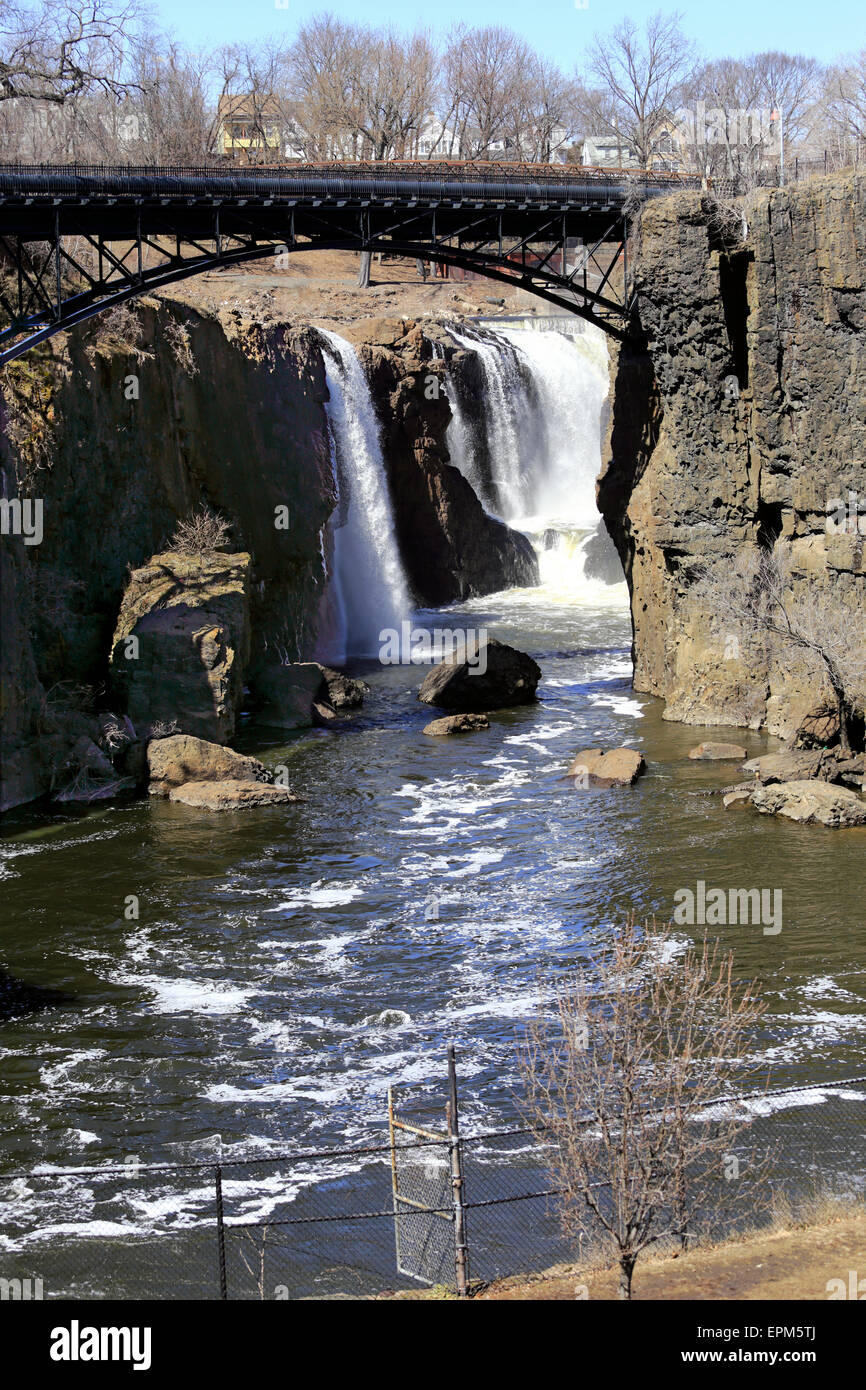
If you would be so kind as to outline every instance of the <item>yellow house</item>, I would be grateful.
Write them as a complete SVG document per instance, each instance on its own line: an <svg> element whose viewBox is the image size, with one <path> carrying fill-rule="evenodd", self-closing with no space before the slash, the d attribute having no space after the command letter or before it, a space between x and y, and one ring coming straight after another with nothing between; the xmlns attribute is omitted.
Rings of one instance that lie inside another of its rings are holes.
<svg viewBox="0 0 866 1390"><path fill-rule="evenodd" d="M221 153L231 158L252 158L259 154L280 156L283 152L284 133L288 115L284 103L275 97L258 94L231 94L220 97L218 105L218 146Z"/></svg>

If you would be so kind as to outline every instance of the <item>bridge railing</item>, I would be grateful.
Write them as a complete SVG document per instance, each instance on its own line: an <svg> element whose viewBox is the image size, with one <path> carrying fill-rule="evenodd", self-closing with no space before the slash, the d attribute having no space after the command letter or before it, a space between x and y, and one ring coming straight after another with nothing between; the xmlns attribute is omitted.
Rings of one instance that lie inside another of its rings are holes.
<svg viewBox="0 0 866 1390"><path fill-rule="evenodd" d="M587 169L579 166L395 163L260 166L241 170L221 166L0 165L0 194L36 196L92 196L141 198L153 193L181 197L282 196L412 198L487 198L545 200L560 202L598 200L599 194L616 202L635 194L649 197L678 188L699 186L699 180L676 175L617 169Z"/></svg>

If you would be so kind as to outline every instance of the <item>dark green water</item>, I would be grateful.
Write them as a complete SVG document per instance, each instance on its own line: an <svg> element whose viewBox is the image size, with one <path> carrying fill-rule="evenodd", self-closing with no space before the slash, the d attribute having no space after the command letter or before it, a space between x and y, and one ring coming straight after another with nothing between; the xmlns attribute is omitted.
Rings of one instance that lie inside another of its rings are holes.
<svg viewBox="0 0 866 1390"><path fill-rule="evenodd" d="M450 614L455 626L478 625L532 653L545 673L538 704L495 716L489 732L434 742L421 734L431 712L414 698L420 673L407 667L366 669L372 690L361 717L348 728L308 733L278 745L248 729L245 742L272 763L286 762L303 805L217 816L153 800L81 814L7 817L0 846L3 901L2 967L28 983L65 991L67 1003L0 1024L0 1165L6 1174L36 1166L163 1161L221 1151L264 1156L291 1148L333 1147L381 1136L387 1084L405 1086L430 1107L444 1099L444 1049L449 1039L459 1048L463 1118L468 1129L498 1128L514 1121L515 1037L552 979L574 968L626 910L671 917L677 889L708 886L782 891L782 930L770 936L759 925L718 928L742 975L759 981L769 1009L752 1056L772 1068L776 1086L866 1073L866 831L823 831L725 809L711 791L736 777L735 767L688 762L687 750L711 732L664 723L659 703L630 691L629 616L621 601L588 586L581 597L550 584L541 590L497 596ZM3 1239L8 1250L33 1243L47 1269L68 1225L99 1221L98 1193L82 1205L80 1187L55 1182L5 1185ZM576 793L560 779L577 748L626 743L643 748L649 771L630 791ZM144 1233L211 1223L211 1193L193 1186L186 1195L128 1200L117 1229ZM324 1170L307 1165L273 1183L250 1181L238 1211L263 1216L314 1187ZM338 1185L363 1166L347 1158L326 1169ZM737 734L753 753L774 745L763 736ZM864 1111L853 1098L844 1125L846 1152L851 1142L851 1117ZM123 916L130 894L139 898L139 920ZM313 1241L304 1259L315 1274L318 1249Z"/></svg>

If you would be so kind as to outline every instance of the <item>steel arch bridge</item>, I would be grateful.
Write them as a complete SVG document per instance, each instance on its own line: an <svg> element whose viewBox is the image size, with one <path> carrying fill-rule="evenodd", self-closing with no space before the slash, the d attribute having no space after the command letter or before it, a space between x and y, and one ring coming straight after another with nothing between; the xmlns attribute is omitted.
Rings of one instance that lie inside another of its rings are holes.
<svg viewBox="0 0 866 1390"><path fill-rule="evenodd" d="M616 338L626 335L630 306L627 243L629 218L643 200L695 183L691 180L616 170L588 170L567 166L437 165L428 163L276 166L249 169L0 165L0 302L5 320L0 327L0 365L110 306L207 270L299 250L330 249L377 252L453 265L522 289L595 323ZM613 270L622 261L621 281Z"/></svg>

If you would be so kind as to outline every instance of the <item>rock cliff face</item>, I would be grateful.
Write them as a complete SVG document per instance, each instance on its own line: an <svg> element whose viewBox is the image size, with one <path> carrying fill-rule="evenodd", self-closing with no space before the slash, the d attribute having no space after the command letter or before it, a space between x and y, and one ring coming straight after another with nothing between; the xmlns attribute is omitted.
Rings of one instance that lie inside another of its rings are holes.
<svg viewBox="0 0 866 1390"><path fill-rule="evenodd" d="M708 611L691 593L695 573L705 564L725 565L745 548L776 547L792 561L796 583L822 586L866 621L866 178L835 177L759 194L725 210L706 194L686 193L647 206L639 227L634 336L612 357L613 405L598 492L599 507L618 549L631 589L636 687L667 700L666 717L695 723L761 726L786 736L824 692L808 674L790 669L771 654L745 661L727 632L724 613ZM845 530L827 521L843 499L849 508Z"/></svg>
<svg viewBox="0 0 866 1390"><path fill-rule="evenodd" d="M201 313L178 299L143 300L129 317L100 316L88 327L33 351L9 368L0 400L0 496L42 501L44 535L36 546L13 534L0 536L0 810L58 791L81 772L78 748L92 761L102 746L99 714L128 712L145 729L155 723L220 741L230 737L246 685L253 705L272 703L282 675L314 656L331 547L329 519L337 503L327 418L327 391L319 332L235 307ZM486 515L468 483L448 463L444 440L450 411L444 394L424 392L433 364L431 342L414 325L398 320L385 330L371 321L354 328L378 407L399 538L409 581L419 602L435 604L535 580L535 559L529 542ZM239 612L227 617L219 594L196 592L196 574L175 574L177 556L165 555L177 522L205 503L231 525L224 549L243 559L242 584L228 584ZM127 662L128 637L139 637L141 666ZM165 580L176 598L166 603L159 587ZM78 781L92 784L90 763Z"/></svg>
<svg viewBox="0 0 866 1390"><path fill-rule="evenodd" d="M233 318L201 317L176 302L145 302L137 311L141 334L128 342L96 341L98 326L52 345L50 354L28 355L10 368L5 478L7 495L36 497L43 501L44 538L30 548L18 537L4 537L4 571L0 639L3 685L12 691L0 725L0 804L4 809L50 789L67 740L82 733L75 692L88 686L98 707L118 698L108 669L112 638L129 574L165 548L178 519L205 502L231 521L229 549L247 552L251 661L278 647L294 656L314 640L316 613L325 578L322 535L335 501L325 410L327 392L315 335L281 326L268 330ZM40 372L41 412L53 423L37 449L29 378ZM192 337L193 358L175 350L184 330Z"/></svg>

